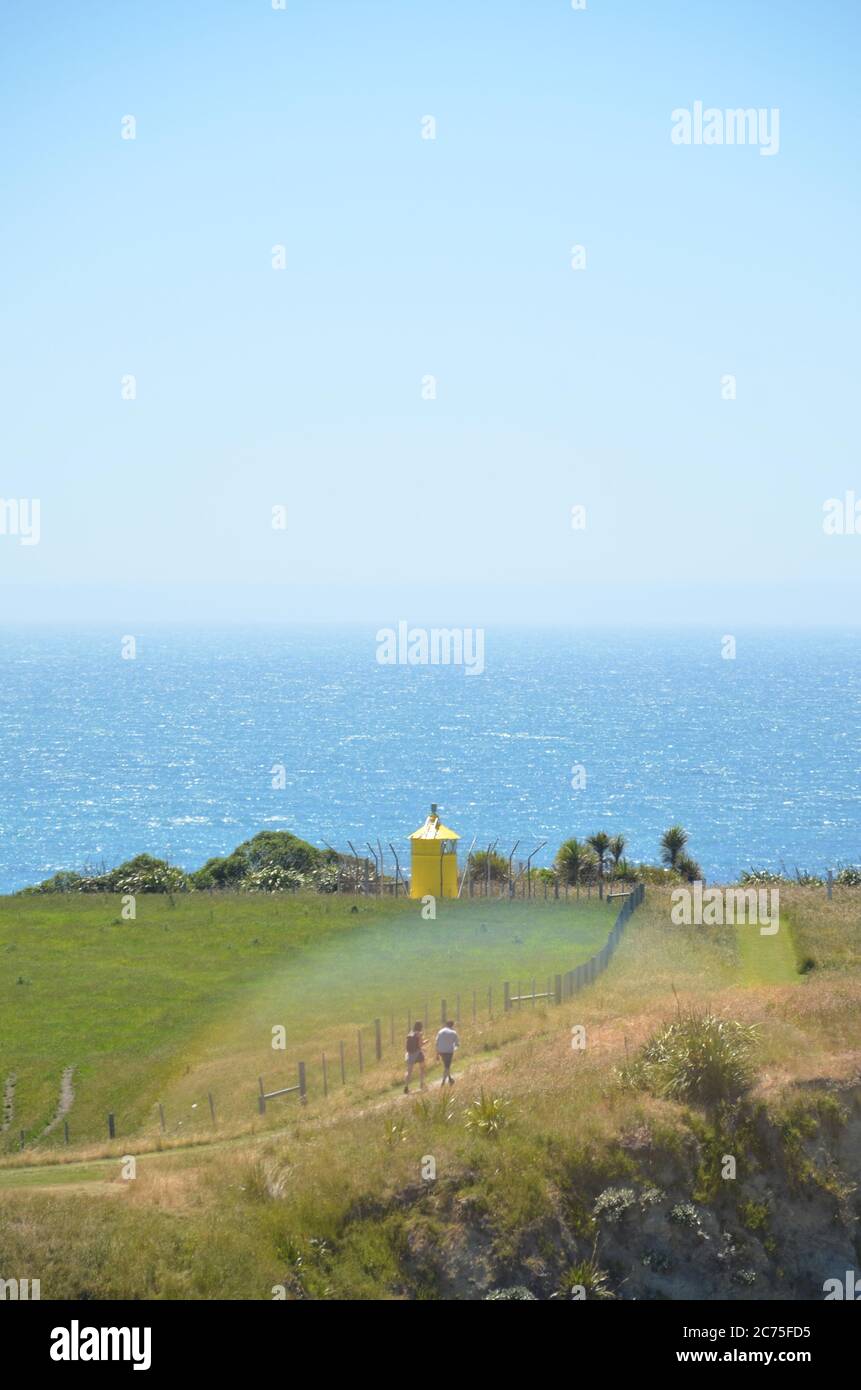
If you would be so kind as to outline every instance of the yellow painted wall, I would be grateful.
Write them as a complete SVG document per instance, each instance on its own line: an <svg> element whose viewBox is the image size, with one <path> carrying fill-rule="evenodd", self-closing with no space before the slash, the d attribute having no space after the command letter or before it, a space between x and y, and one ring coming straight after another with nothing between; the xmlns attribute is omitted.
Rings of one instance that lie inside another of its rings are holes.
<svg viewBox="0 0 861 1390"><path fill-rule="evenodd" d="M453 841L423 840L411 840L411 879L410 892L413 899L430 895L436 897L456 897L458 888L457 856L453 851L443 852L444 843L453 844Z"/></svg>

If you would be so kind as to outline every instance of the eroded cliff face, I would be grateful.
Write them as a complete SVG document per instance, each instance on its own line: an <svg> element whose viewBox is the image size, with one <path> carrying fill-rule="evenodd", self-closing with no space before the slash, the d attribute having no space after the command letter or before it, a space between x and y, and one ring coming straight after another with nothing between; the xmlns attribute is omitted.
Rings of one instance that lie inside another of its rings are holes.
<svg viewBox="0 0 861 1390"><path fill-rule="evenodd" d="M606 1184L599 1158L591 1169L560 1176L547 1211L540 1218L501 1234L498 1220L474 1194L471 1178L401 1194L398 1217L403 1285L397 1292L405 1298L483 1299L496 1290L519 1289L521 1297L652 1299L822 1299L835 1296L833 1280L850 1289L861 1276L861 1196L861 1081L842 1086L824 1079L789 1089L777 1110L750 1104L716 1116L688 1115L671 1144L644 1125L617 1140L626 1160L625 1176Z"/></svg>

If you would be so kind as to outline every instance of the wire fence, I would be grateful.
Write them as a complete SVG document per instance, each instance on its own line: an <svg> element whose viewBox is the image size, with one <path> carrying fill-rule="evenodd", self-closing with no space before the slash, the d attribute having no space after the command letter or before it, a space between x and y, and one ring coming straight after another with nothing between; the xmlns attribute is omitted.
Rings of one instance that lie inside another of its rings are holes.
<svg viewBox="0 0 861 1390"><path fill-rule="evenodd" d="M474 837L458 876L458 898L551 899L591 896L593 891L603 898L605 888L623 881L633 888L633 875L628 865L609 854L584 863L575 883L571 883L557 868L536 867L533 862L547 846L543 839L525 854L522 839L517 839L508 849L497 840L477 849ZM307 885L325 892L396 898L410 895L410 876L394 843L389 841L385 847L379 838L358 847L348 840L349 853L326 844L329 861L308 875L287 871L293 883L285 881L284 886L297 891Z"/></svg>

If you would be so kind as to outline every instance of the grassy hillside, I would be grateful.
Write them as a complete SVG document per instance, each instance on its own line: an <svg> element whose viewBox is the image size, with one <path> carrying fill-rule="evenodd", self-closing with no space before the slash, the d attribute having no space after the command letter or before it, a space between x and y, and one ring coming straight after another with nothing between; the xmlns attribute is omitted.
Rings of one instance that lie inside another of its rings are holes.
<svg viewBox="0 0 861 1390"><path fill-rule="evenodd" d="M41 1275L43 1297L215 1297L269 1299L278 1288L289 1298L482 1298L492 1289L524 1284L539 1298L584 1289L588 1298L819 1298L823 1280L857 1266L861 1137L861 1059L857 1023L861 994L861 895L846 890L828 905L821 890L786 891L779 935L759 939L759 980L753 983L746 928L672 926L668 895L654 888L631 922L608 972L572 1002L478 1021L457 1064L454 1094L403 1097L391 1091L385 1064L321 1106L283 1108L280 1131L139 1156L136 1180L123 1182L116 1157L64 1167L33 1167L33 1155L9 1157L0 1171L0 1264ZM753 1029L750 1079L734 1097L716 1104L693 1096L671 1097L633 1080L647 1044L690 1010ZM585 1028L585 1048L571 1047L574 1026ZM791 943L798 966L787 978L786 945ZM737 1163L734 1178L722 1177L727 1154Z"/></svg>
<svg viewBox="0 0 861 1390"><path fill-rule="evenodd" d="M321 895L216 895L140 896L136 921L122 921L118 897L73 894L0 899L0 1084L15 1074L14 1119L0 1139L0 1153L18 1147L22 1128L28 1144L36 1142L56 1111L62 1070L72 1065L75 1100L67 1118L75 1144L105 1137L107 1112L114 1112L120 1136L158 1132L157 1103L163 1103L170 1136L210 1129L208 1092L215 1096L219 1123L251 1125L259 1074L269 1090L295 1083L297 1060L306 1060L312 1096L320 1092L323 1050L332 1062L333 1082L340 1084L339 1041L345 1041L348 1081L358 1070L358 1031L362 1031L364 1065L373 1064L374 1019L381 1018L387 1061L401 1056L408 1015L438 1021L442 997L470 1023L475 990L477 1013L500 1008L504 980L545 989L547 976L573 967L603 945L615 911L594 899L565 903L439 903L437 921L422 921L419 904ZM287 1050L272 1050L272 1028L286 1028ZM43 1142L62 1143L60 1125Z"/></svg>

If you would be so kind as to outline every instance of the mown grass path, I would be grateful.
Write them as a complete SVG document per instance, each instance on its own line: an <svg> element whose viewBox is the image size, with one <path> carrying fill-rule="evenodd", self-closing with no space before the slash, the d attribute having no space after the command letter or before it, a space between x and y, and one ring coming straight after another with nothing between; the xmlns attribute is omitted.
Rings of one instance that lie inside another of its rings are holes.
<svg viewBox="0 0 861 1390"><path fill-rule="evenodd" d="M772 935L764 935L758 925L737 925L736 931L740 968L741 984L752 986L796 984L800 982L795 949L790 926L785 917L780 920L778 931Z"/></svg>

